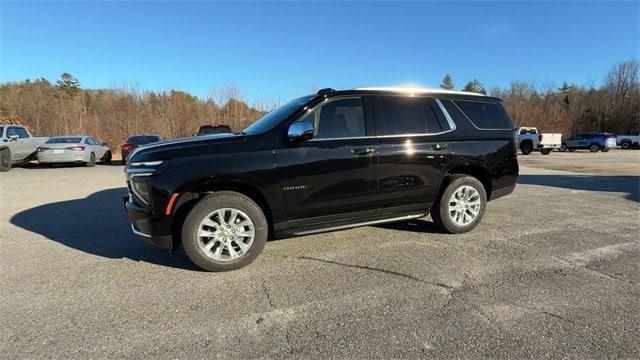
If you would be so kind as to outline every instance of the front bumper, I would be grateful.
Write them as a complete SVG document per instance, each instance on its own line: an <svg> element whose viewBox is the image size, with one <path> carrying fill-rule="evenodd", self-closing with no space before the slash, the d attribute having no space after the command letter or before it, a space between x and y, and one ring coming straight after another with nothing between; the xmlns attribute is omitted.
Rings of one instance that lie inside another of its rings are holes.
<svg viewBox="0 0 640 360"><path fill-rule="evenodd" d="M171 222L166 218L154 219L148 210L137 205L130 200L130 196L125 196L123 199L124 206L130 220L132 232L140 237L144 240L160 248L169 250L173 249L173 242L171 232Z"/></svg>

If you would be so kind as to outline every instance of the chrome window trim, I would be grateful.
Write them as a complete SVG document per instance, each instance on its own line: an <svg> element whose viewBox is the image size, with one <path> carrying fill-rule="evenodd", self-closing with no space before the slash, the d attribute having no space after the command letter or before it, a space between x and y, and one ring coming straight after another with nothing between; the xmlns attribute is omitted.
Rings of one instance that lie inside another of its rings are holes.
<svg viewBox="0 0 640 360"><path fill-rule="evenodd" d="M434 99L444 116L446 120L449 125L451 131L455 130L457 127L454 121L440 100L441 99L434 98Z"/></svg>

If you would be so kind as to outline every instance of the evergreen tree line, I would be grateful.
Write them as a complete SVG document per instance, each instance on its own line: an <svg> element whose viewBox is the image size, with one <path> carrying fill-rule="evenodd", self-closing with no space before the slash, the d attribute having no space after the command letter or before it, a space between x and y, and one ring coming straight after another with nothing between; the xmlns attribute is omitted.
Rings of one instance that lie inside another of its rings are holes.
<svg viewBox="0 0 640 360"><path fill-rule="evenodd" d="M0 84L0 123L21 123L37 134L45 136L65 134L89 134L117 149L129 135L142 133L157 134L170 138L189 136L204 124L228 124L235 130L241 130L278 105L279 101L271 100L256 101L250 106L244 101L238 88L232 84L214 91L205 101L182 91L146 92L136 88L100 89L83 89L79 81L70 74L64 73L55 84L43 78L32 80ZM564 83L559 86L549 83L540 87L528 82L515 81L505 88L492 88L488 94L502 99L516 126L534 126L545 132L560 132L567 136L581 132L605 131L619 134L638 133L640 129L640 88L638 76L639 62L634 59L617 64L605 76L601 86L568 84ZM481 81L474 79L466 83L462 90L487 94ZM440 86L445 89L456 90L454 79L446 74Z"/></svg>

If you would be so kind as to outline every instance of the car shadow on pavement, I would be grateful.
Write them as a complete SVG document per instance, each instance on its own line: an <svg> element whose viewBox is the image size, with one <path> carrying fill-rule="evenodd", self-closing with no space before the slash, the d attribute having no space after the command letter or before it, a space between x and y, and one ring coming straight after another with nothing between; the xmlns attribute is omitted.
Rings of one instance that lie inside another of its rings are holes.
<svg viewBox="0 0 640 360"><path fill-rule="evenodd" d="M49 239L71 248L95 255L113 259L127 258L136 261L141 261L159 265L190 270L199 271L188 259L182 251L175 251L170 255L168 251L157 248L131 233L130 225L124 209L122 199L127 193L126 187L105 190L94 193L85 198L46 204L23 211L13 216L10 220L12 224L29 231L37 233Z"/></svg>
<svg viewBox="0 0 640 360"><path fill-rule="evenodd" d="M399 231L418 232L423 233L444 234L445 232L440 229L433 221L426 220L426 217L421 218L407 221L396 222L384 224L375 225L375 227Z"/></svg>
<svg viewBox="0 0 640 360"><path fill-rule="evenodd" d="M550 175L520 175L518 178L518 184L535 185L564 188L568 189L601 192L613 192L626 193L626 198L632 201L640 202L640 176L609 176L587 175L572 175L552 174Z"/></svg>

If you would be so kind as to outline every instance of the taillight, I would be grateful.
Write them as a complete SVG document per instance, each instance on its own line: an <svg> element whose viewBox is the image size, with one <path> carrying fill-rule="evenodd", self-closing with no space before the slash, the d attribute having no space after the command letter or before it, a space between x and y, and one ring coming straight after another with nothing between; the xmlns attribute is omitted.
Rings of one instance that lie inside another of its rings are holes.
<svg viewBox="0 0 640 360"><path fill-rule="evenodd" d="M544 135L540 134L538 136L538 141L541 142L542 142L543 138L543 136Z"/></svg>
<svg viewBox="0 0 640 360"><path fill-rule="evenodd" d="M38 147L37 150L38 152L42 152L50 149L46 147Z"/></svg>
<svg viewBox="0 0 640 360"><path fill-rule="evenodd" d="M134 148L132 144L123 144L121 148L123 152L124 151L130 151L134 149L132 148Z"/></svg>
<svg viewBox="0 0 640 360"><path fill-rule="evenodd" d="M82 151L86 148L83 146L73 146L71 147L66 147L65 149L78 151Z"/></svg>

